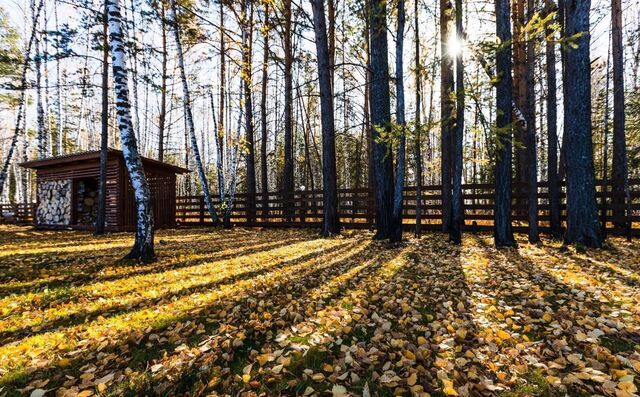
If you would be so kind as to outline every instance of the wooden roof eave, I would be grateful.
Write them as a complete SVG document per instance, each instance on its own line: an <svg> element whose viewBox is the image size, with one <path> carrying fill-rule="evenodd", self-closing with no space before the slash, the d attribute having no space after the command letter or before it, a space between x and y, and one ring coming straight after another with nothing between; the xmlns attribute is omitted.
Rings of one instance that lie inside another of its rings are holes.
<svg viewBox="0 0 640 397"><path fill-rule="evenodd" d="M92 151L86 152L35 160L25 162L18 164L22 167L36 170L63 165L78 165L84 162L92 160L99 160L100 155L100 151ZM155 160L150 158L142 157L143 166L151 166L160 169L172 172L176 174L183 174L192 172L188 169ZM108 149L108 157L117 158L123 158L123 152L115 149Z"/></svg>

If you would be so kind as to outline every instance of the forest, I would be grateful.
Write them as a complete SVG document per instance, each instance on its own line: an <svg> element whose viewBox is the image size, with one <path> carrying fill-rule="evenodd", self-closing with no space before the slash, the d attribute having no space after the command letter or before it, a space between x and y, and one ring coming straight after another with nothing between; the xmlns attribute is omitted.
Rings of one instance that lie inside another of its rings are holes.
<svg viewBox="0 0 640 397"><path fill-rule="evenodd" d="M635 396L640 382L640 274L638 239L640 229L640 0L0 0L0 396L183 395L262 395Z"/></svg>

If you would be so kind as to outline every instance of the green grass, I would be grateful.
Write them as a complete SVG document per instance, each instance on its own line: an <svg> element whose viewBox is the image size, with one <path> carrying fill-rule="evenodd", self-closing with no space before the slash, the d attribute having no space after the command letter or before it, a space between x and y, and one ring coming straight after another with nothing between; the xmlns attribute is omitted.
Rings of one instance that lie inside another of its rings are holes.
<svg viewBox="0 0 640 397"><path fill-rule="evenodd" d="M521 381L513 390L507 391L501 394L502 397L550 397L563 396L560 392L555 390L539 370L532 370L522 376Z"/></svg>
<svg viewBox="0 0 640 397"><path fill-rule="evenodd" d="M609 336L600 338L600 344L610 350L614 354L625 352L630 352L635 350L637 345L633 342Z"/></svg>

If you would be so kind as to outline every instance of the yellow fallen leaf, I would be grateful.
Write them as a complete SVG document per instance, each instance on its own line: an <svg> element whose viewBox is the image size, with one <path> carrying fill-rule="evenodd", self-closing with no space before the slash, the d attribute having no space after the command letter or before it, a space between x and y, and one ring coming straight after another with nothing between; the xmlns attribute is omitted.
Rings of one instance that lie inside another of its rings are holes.
<svg viewBox="0 0 640 397"><path fill-rule="evenodd" d="M498 330L496 334L497 337L503 341L508 340L511 338L511 335L507 332L503 330Z"/></svg>
<svg viewBox="0 0 640 397"><path fill-rule="evenodd" d="M407 379L407 383L409 386L413 386L416 384L417 380L417 375L416 373L412 373Z"/></svg>

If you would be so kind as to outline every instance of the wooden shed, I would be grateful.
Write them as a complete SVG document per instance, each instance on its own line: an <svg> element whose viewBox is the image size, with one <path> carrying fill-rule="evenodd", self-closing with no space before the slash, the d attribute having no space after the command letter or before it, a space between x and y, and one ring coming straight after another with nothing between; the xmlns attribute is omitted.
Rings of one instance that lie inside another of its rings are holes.
<svg viewBox="0 0 640 397"><path fill-rule="evenodd" d="M98 205L98 187L100 151L90 151L21 163L22 167L34 169L36 173L36 206L34 220L36 227L57 229L66 228L89 230L94 228ZM126 168L122 151L108 149L107 180L106 231L119 231L134 230L136 226L136 212L133 191ZM143 157L142 162L151 193L155 224L156 228L167 228L175 226L176 195L176 174L189 173L187 169Z"/></svg>

